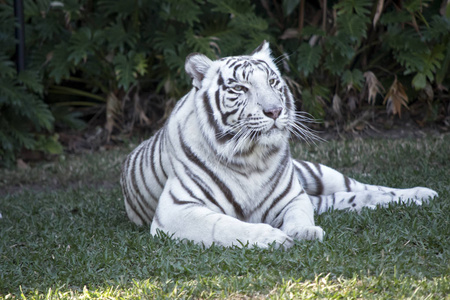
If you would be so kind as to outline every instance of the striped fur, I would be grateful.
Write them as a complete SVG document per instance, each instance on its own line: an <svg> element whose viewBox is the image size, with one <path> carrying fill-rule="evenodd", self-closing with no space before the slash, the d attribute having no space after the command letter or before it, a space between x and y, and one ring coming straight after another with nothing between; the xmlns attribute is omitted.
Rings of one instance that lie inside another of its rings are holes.
<svg viewBox="0 0 450 300"><path fill-rule="evenodd" d="M274 242L279 246L290 247L294 240L323 239L324 231L314 224L314 210L321 214L331 208L358 210L362 208L411 199L418 204L437 195L434 191L424 188L417 188L402 190L363 184L349 178L326 166L291 159L288 139L292 133L304 137L309 135L301 123L303 117L295 112L293 98L271 57L269 44L265 42L249 56L230 57L213 61L200 54L192 54L186 60L186 71L193 79L193 89L178 102L165 126L151 138L140 145L129 155L124 163L121 180L127 214L132 221L139 225L151 224L151 233L155 235L159 229L180 238L192 240L209 246L213 243L226 246L242 243L265 247Z"/></svg>

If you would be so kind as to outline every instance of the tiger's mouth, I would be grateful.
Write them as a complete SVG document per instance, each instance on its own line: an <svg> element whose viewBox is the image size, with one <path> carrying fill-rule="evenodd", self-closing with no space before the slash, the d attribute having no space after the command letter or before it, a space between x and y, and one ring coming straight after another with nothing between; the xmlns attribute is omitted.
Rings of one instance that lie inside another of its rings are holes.
<svg viewBox="0 0 450 300"><path fill-rule="evenodd" d="M264 126L263 128L251 130L254 136L260 138L264 137L265 138L269 137L269 138L273 137L280 136L286 132L286 126L281 125L274 122L273 124L268 126Z"/></svg>

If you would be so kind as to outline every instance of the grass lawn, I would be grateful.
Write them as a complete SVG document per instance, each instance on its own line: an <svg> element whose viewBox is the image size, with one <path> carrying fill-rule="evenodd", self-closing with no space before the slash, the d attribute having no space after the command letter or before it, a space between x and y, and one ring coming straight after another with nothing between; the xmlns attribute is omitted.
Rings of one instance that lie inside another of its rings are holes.
<svg viewBox="0 0 450 300"><path fill-rule="evenodd" d="M393 205L375 210L363 210L360 214L338 211L326 213L316 218L316 223L323 227L327 234L323 242L299 242L292 248L286 251L271 249L203 247L187 243L180 243L165 236L151 237L148 228L134 226L126 217L118 181L121 162L131 148L127 147L81 156L67 155L56 162L42 163L28 170L0 171L0 299L76 299L97 298L101 299L156 298L225 298L229 299L264 298L305 298L450 299L450 134L422 139L333 141L315 146L295 145L292 152L295 157L327 164L363 182L399 187L426 186L436 190L441 197L424 206Z"/></svg>

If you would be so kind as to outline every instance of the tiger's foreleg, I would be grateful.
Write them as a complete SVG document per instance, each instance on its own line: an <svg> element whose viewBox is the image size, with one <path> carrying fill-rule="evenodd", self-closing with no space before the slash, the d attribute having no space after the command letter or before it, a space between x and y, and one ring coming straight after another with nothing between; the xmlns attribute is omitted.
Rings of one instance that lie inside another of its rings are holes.
<svg viewBox="0 0 450 300"><path fill-rule="evenodd" d="M391 202L415 203L419 205L426 201L437 196L436 192L430 189L422 187L417 187L406 189L399 189L362 183L348 177L335 170L324 165L301 161L294 161L295 169L298 177L303 187L308 194L316 210L319 214L325 212L329 209L342 209L361 210L363 207L374 208L378 205L386 205Z"/></svg>
<svg viewBox="0 0 450 300"><path fill-rule="evenodd" d="M203 243L207 248L213 244L224 246L240 245L243 244L255 245L261 248L266 248L271 244L275 242L277 246L287 248L293 245L293 240L286 233L267 224L257 223L249 223L241 221L234 217L218 211L200 199L190 195L189 191L184 188L176 178L168 181L161 197L153 220L151 226L151 234L156 235L159 230L171 234L176 238L191 240L199 244Z"/></svg>
<svg viewBox="0 0 450 300"><path fill-rule="evenodd" d="M324 234L323 228L314 225L314 209L309 198L304 192L292 200L278 213L278 217L274 219L272 223L276 224L275 226L280 228L284 232L294 239L299 240L312 240L317 239L322 241Z"/></svg>

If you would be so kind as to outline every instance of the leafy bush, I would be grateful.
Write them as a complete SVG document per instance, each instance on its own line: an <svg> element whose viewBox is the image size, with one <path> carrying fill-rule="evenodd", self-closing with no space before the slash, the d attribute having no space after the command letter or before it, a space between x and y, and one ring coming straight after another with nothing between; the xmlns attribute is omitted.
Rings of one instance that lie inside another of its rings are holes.
<svg viewBox="0 0 450 300"><path fill-rule="evenodd" d="M22 147L35 150L40 149L52 152L53 148L48 146L49 141L54 141L53 146L58 146L57 136L53 135L54 125L80 126L77 112L86 110L93 114L104 112L104 124L109 133L127 128L137 120L148 124L162 117L148 118L142 110L141 90L163 92L167 98L175 99L186 92L188 81L184 73L184 59L190 52L201 52L211 57L246 51L257 46L261 41L270 37L267 33L268 22L254 13L254 6L248 1L195 1L191 0L175 1L126 1L104 0L97 1L71 0L60 2L47 0L25 1L26 41L27 55L26 72L17 76L13 63L15 47L13 1L9 0L0 4L2 11L0 20L2 44L9 45L0 49L2 83L0 109L8 118L2 118L2 125L5 129L0 136L0 152L3 164L10 164ZM124 112L128 106L132 109L124 120ZM28 120L23 122L22 116Z"/></svg>
<svg viewBox="0 0 450 300"><path fill-rule="evenodd" d="M0 160L0 164L10 166L14 160L16 154L21 148L44 150L51 153L60 153L62 149L57 141L57 136L49 134L53 129L54 118L47 104L43 102L44 91L44 87L42 83L42 73L37 70L26 70L18 74L14 64L10 59L14 54L15 50L14 31L14 13L12 7L1 3L0 16L0 26L1 30L0 39L2 47L0 47Z"/></svg>
<svg viewBox="0 0 450 300"><path fill-rule="evenodd" d="M136 1L114 0L68 0L63 2L46 0L25 0L26 70L18 75L14 68L15 50L13 0L0 1L1 44L0 51L0 108L2 128L0 135L1 164L11 164L22 148L57 153L61 151L55 131L61 127L81 128L80 115L84 121L99 117L109 134L131 131L138 124L157 126L170 107L189 87L189 81L184 71L184 59L191 52L201 52L212 58L248 53L265 39L272 41L272 47L287 76L287 80L302 102L301 108L317 116L344 120L349 117L345 112L355 111L366 103L363 98L379 105L385 102L390 112L400 115L402 107L419 94L425 94L423 105L428 108L430 118L438 119L444 100L438 97L449 87L450 31L448 6L443 5L444 13L439 12L440 4L432 1L401 1L399 6L390 2L361 0L321 1L289 0L280 1L220 0L147 0Z"/></svg>
<svg viewBox="0 0 450 300"><path fill-rule="evenodd" d="M401 115L402 106L407 107L410 98L417 98L420 92L428 94L423 99L427 107L437 109L449 98L435 96L443 91L448 92L450 78L448 70L450 59L450 6L446 1L442 5L436 1L411 1L390 2L386 1L348 0L334 1L326 8L327 1L320 2L320 6L314 1L284 0L282 9L283 13L272 17L273 23L278 25L283 51L290 54L291 72L290 76L301 84L301 91L304 108L317 116L325 117L326 108L330 108L331 116L340 119L344 111L352 111L368 102L381 104L382 97L389 113ZM282 11L274 8L277 2L273 1L272 6L266 6L267 11Z"/></svg>

